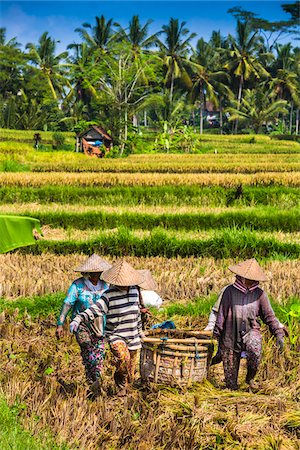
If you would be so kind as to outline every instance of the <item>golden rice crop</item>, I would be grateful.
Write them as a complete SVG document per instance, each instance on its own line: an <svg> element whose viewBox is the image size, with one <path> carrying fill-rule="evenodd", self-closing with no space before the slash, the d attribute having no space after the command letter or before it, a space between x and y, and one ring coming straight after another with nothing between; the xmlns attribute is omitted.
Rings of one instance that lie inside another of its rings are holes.
<svg viewBox="0 0 300 450"><path fill-rule="evenodd" d="M208 186L214 185L228 187L235 187L239 185L263 186L274 185L295 187L300 186L300 172L272 172L249 174L229 174L205 173L201 174L139 173L97 173L93 172L85 173L64 173L60 172L42 173L33 173L23 172L21 173L0 173L0 187L9 186L32 187L39 187L48 185L87 186L103 186L107 187L120 185L125 186L164 186L168 185L177 186L189 185Z"/></svg>
<svg viewBox="0 0 300 450"><path fill-rule="evenodd" d="M219 292L223 286L233 281L233 276L227 267L233 262L229 260L218 261L211 258L175 258L169 259L162 257L128 257L125 259L138 269L147 268L152 272L159 285L158 289L165 301L180 301L185 302L196 297ZM14 298L22 296L36 296L61 291L66 292L71 282L79 275L72 270L87 257L82 254L76 254L61 256L46 253L39 256L12 254L0 255L0 261L1 267L0 280L2 295L8 298ZM299 295L300 287L299 264L298 260L288 260L278 261L274 260L263 263L264 268L269 276L269 281L263 284L264 288L275 300L280 301L288 297ZM108 257L107 261L114 262L115 258Z"/></svg>
<svg viewBox="0 0 300 450"><path fill-rule="evenodd" d="M100 398L93 402L86 400L87 390L79 350L74 338L68 332L59 343L55 338L54 317L35 324L27 317L19 321L10 316L1 324L0 394L4 395L9 405L14 407L23 426L34 435L43 432L45 428L51 432L59 445L68 444L68 448L91 450L121 449L128 450L132 449L143 450L199 449L199 442L205 448L216 448L216 442L222 442L222 448L243 448L267 450L274 449L297 450L300 444L300 438L293 427L299 423L298 404L300 382L295 359L287 347L284 357L275 351L274 346L267 338L264 344L265 351L262 367L257 376L261 389L258 394L248 393L243 382L240 391L220 390L223 376L221 366L212 368L208 381L189 390L178 390L172 386L144 385L130 390L127 398L121 399L110 395L113 385L111 354L107 352L103 377L103 385L106 391ZM243 360L240 374L244 377L245 369ZM285 446L273 446L281 441Z"/></svg>

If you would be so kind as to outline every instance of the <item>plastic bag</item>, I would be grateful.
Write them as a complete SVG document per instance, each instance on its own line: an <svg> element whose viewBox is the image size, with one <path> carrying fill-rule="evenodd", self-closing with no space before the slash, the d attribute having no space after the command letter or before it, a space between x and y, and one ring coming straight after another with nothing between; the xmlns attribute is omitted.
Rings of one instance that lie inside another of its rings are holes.
<svg viewBox="0 0 300 450"><path fill-rule="evenodd" d="M145 307L153 307L160 308L163 302L160 296L154 291L145 290L141 290L141 292L143 303Z"/></svg>

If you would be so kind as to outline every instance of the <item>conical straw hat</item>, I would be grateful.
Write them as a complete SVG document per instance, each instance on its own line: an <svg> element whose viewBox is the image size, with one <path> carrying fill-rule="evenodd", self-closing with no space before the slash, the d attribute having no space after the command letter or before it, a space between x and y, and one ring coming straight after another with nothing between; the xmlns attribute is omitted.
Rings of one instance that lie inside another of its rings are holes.
<svg viewBox="0 0 300 450"><path fill-rule="evenodd" d="M97 272L102 272L112 267L112 266L96 254L94 254L88 258L84 263L74 270L76 272L86 273Z"/></svg>
<svg viewBox="0 0 300 450"><path fill-rule="evenodd" d="M242 277L250 280L259 281L267 281L267 277L259 265L257 261L253 258L240 263L236 265L233 265L229 266L229 270L238 275Z"/></svg>
<svg viewBox="0 0 300 450"><path fill-rule="evenodd" d="M114 265L109 269L102 273L101 278L108 283L118 286L123 286L123 287L139 285L144 281L144 276L136 270L129 264L125 260L120 260Z"/></svg>
<svg viewBox="0 0 300 450"><path fill-rule="evenodd" d="M152 276L151 272L149 270L145 269L146 270L139 270L137 271L145 277L143 282L139 284L139 288L140 287L145 290L150 290L155 291L158 287L157 283L156 282Z"/></svg>

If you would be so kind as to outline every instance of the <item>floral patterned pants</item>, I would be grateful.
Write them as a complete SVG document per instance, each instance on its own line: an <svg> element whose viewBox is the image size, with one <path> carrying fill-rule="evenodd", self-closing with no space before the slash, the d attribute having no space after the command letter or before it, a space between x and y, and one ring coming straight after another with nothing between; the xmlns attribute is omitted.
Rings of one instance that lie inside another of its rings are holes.
<svg viewBox="0 0 300 450"><path fill-rule="evenodd" d="M101 377L102 370L105 351L105 347L103 338L100 338L94 335L87 327L80 325L76 334L76 338L81 350L81 354L83 363L84 364L87 381L91 385Z"/></svg>
<svg viewBox="0 0 300 450"><path fill-rule="evenodd" d="M225 382L227 388L234 390L238 389L238 374L240 363L241 356L241 352L237 352L229 348L227 348L221 345L221 351L224 370ZM261 336L253 334L249 340L244 345L243 351L246 351L247 355L247 371L246 382L248 383L252 381L256 374L261 360L262 350L262 343Z"/></svg>
<svg viewBox="0 0 300 450"><path fill-rule="evenodd" d="M125 386L127 381L130 383L134 380L134 375L136 366L137 358L137 350L129 350L125 342L121 341L116 341L118 342L110 343L110 348L115 359L115 363L116 369L114 376L115 382L117 387L121 388Z"/></svg>

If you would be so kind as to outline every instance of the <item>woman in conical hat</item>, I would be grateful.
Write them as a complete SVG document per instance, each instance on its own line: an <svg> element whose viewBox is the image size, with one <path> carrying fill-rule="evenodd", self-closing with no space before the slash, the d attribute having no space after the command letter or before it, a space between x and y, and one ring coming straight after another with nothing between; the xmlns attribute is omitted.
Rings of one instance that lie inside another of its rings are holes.
<svg viewBox="0 0 300 450"><path fill-rule="evenodd" d="M140 293L140 304L146 308L149 307L154 307L158 308L162 305L163 301L157 292L154 292L157 290L158 286L151 273L148 269L138 270L145 278L143 282L138 286L141 288Z"/></svg>
<svg viewBox="0 0 300 450"><path fill-rule="evenodd" d="M66 317L70 310L72 311L72 319L78 314L97 302L100 298L103 292L109 288L108 284L100 278L101 273L112 266L98 255L94 254L81 265L75 269L75 272L81 272L82 276L74 281L69 288L68 293L64 301L57 323L57 327L56 334L59 339L63 333L63 327ZM77 341L80 347L87 380L93 394L99 394L101 372L103 363L104 351L103 325L100 319L96 326L86 325L79 326L75 334Z"/></svg>
<svg viewBox="0 0 300 450"><path fill-rule="evenodd" d="M141 340L143 337L141 317L139 302L139 295L138 286L144 279L143 275L137 271L129 264L126 261L120 260L111 268L102 273L102 279L110 284L110 288L104 292L99 300L87 310L78 314L71 323L70 327L71 331L76 331L82 323L92 323L98 317L106 316L106 329L105 333L112 352L115 357L116 369L114 377L118 390L118 396L126 395L126 387L127 383L132 381L136 364L137 350L141 348Z"/></svg>
<svg viewBox="0 0 300 450"><path fill-rule="evenodd" d="M277 344L281 351L283 347L284 330L273 311L268 298L266 294L259 285L259 282L267 280L267 277L255 259L250 259L235 265L229 266L229 270L233 272L236 276L234 283L226 287L223 291L216 306L217 314L213 334L219 341L221 356L223 362L226 387L235 390L238 388L238 375L240 360L242 352L246 352L247 358L247 372L246 381L250 387L254 386L254 378L258 369L262 354L262 336L260 330L259 318L268 326L272 334L276 336Z"/></svg>

